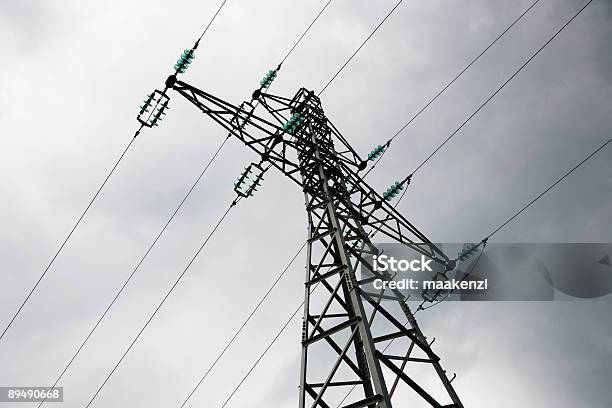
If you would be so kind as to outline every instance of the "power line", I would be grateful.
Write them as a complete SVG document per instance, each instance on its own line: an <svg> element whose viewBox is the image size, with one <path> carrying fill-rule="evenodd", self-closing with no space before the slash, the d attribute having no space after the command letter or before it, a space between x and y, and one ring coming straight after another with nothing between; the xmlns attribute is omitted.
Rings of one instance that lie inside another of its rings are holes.
<svg viewBox="0 0 612 408"><path fill-rule="evenodd" d="M33 287L15 313L5 328L0 336L0 341L2 339L11 326L42 280L76 229L111 176L127 152L142 129L144 125L141 125L128 145L120 156L103 182L67 236L62 243L60 247L51 260ZM200 41L209 29L216 18L227 1L228 0L224 0L219 7L201 34L196 42L196 48Z"/></svg>
<svg viewBox="0 0 612 408"><path fill-rule="evenodd" d="M220 5L219 7L205 28L199 37L196 43L197 44L203 37L209 29L226 3L227 1L228 0L224 0Z"/></svg>
<svg viewBox="0 0 612 408"><path fill-rule="evenodd" d="M157 235L146 251L107 307L66 365L50 388L54 388L63 377L74 361L91 337L125 289L159 240L193 191L218 155L221 150L229 138L228 135L223 141L189 189L186 194ZM47 401L44 398L37 407L39 408Z"/></svg>
<svg viewBox="0 0 612 408"><path fill-rule="evenodd" d="M535 5L542 0L536 0L508 26L484 49L473 59L454 77L445 85L422 107L384 144L388 148L394 139L398 136L432 104L467 71L494 45L512 29L524 16L528 14ZM378 163L386 153L387 149L386 148L366 173L366 175L375 168Z"/></svg>
<svg viewBox="0 0 612 408"><path fill-rule="evenodd" d="M467 119L446 138L440 145L419 164L416 167L410 174L407 179L411 178L415 174L432 158L474 117L510 82L537 56L584 10L593 0L590 0L580 9L560 28L528 59L482 103L473 113L469 115ZM404 189L396 205L402 200L408 189Z"/></svg>
<svg viewBox="0 0 612 408"><path fill-rule="evenodd" d="M225 407L229 401L235 394L251 374L280 336L288 326L292 319L294 319L298 312L303 306L305 302L301 302L293 313L280 329L272 340L260 355L245 375L232 391L223 404L221 408ZM306 243L305 243L294 256L281 275L277 279L276 283L295 260L304 248ZM221 356L221 354L206 373L203 379L196 385L196 390ZM239 330L240 331L256 311L255 309ZM319 286L319 282L312 287L311 294ZM231 343L229 343L223 351L224 353ZM191 397L195 391L194 389L187 399ZM179 407L183 408L187 400ZM273 286L266 295L272 290ZM259 307L261 302L256 306ZM236 333L235 338L238 334L240 333Z"/></svg>
<svg viewBox="0 0 612 408"><path fill-rule="evenodd" d="M518 217L531 206L551 190L563 181L576 170L606 147L612 142L612 137L606 141L560 177L539 194L522 207L515 213L490 233L479 243L474 246L474 248L482 247L478 257L474 263L471 269L461 280L462 281L466 279L472 273L479 261L490 238ZM445 297L433 304L424 308L422 307L425 301L422 302L417 311L420 310L426 310L440 303L454 291L450 291Z"/></svg>
<svg viewBox="0 0 612 408"><path fill-rule="evenodd" d="M289 57L307 34L318 20L323 13L328 7L332 0L328 0L307 27L306 29L285 55L274 70L269 71L260 84L261 84L260 90L263 92L269 90L277 74L281 69L283 64ZM255 108L259 106L260 102L258 100L254 105ZM268 76L273 73L273 76ZM268 81L268 83L263 83Z"/></svg>
<svg viewBox="0 0 612 408"><path fill-rule="evenodd" d="M553 183L541 193L529 202L507 220L489 234L486 239L490 238L504 227L515 219L542 197L552 189L564 180L571 174L594 156L612 142L612 137L606 141L600 146L587 156L583 160L573 167L562 176Z"/></svg>
<svg viewBox="0 0 612 408"><path fill-rule="evenodd" d="M234 388L220 408L224 408L254 370L281 335L303 306L305 302L302 302L295 310L293 313L280 329L272 340L265 349L259 356L254 363L241 380ZM313 287L312 291L314 291L318 285L318 284Z"/></svg>
<svg viewBox="0 0 612 408"><path fill-rule="evenodd" d="M344 69L357 54L362 48L369 40L378 30L404 0L399 0L396 4L383 19L368 36L348 59L332 77L316 96L320 96L335 79Z"/></svg>
<svg viewBox="0 0 612 408"><path fill-rule="evenodd" d="M180 408L183 408L188 402L219 361L243 330L247 324L255 314L274 288L303 250L306 245L306 241L299 249L281 273L277 277L271 286L253 309L245 320L229 341L215 359L181 405ZM291 317L295 316L295 314Z"/></svg>
<svg viewBox="0 0 612 408"><path fill-rule="evenodd" d="M304 32L294 44L288 52L283 58L279 64L279 68L291 54L298 45L310 30L311 28L316 22L331 2L333 0L328 0L326 3L309 25Z"/></svg>
<svg viewBox="0 0 612 408"><path fill-rule="evenodd" d="M264 350L259 356L245 375L241 380L235 387L220 408L224 408L254 370L281 335L288 326L291 320L295 318L298 312L304 305L304 301L302 301L293 313L284 324L280 329L272 340ZM319 282L314 285L310 291L310 293L313 293L319 285L321 283ZM294 257L291 262L292 263L303 249L305 244L300 250ZM340 277L340 279L344 279L343 274Z"/></svg>
<svg viewBox="0 0 612 408"><path fill-rule="evenodd" d="M494 45L510 30L541 0L536 0L504 30L482 51L449 82L425 105L405 124L389 139L388 143L392 142L395 138L421 114L440 96L469 69Z"/></svg>
<svg viewBox="0 0 612 408"><path fill-rule="evenodd" d="M175 281L149 318L120 358L91 398L85 407L86 408L90 407L93 402L111 377L137 341L166 301L181 280L214 234L225 219L231 210L240 201L240 197L232 201L232 202L204 241L198 249L182 272Z"/></svg>
<svg viewBox="0 0 612 408"><path fill-rule="evenodd" d="M454 131L426 158L419 164L411 174L415 174L420 169L449 141L477 114L517 75L545 48L593 1L590 0L579 10L559 29L526 61L490 96Z"/></svg>
<svg viewBox="0 0 612 408"><path fill-rule="evenodd" d="M102 183L99 187L74 225L40 276L7 325L0 336L1 341L35 291L63 249L83 219L114 172L132 145L142 129L142 125L136 132L119 157Z"/></svg>

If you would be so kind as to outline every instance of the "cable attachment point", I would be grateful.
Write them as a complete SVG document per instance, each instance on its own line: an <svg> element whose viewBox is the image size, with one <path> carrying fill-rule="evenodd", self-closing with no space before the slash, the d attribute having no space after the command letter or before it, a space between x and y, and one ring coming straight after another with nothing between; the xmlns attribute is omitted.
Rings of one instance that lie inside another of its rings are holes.
<svg viewBox="0 0 612 408"><path fill-rule="evenodd" d="M272 83L276 77L277 75L277 70L269 70L268 72L263 78L260 82L261 88L259 89L267 89Z"/></svg>
<svg viewBox="0 0 612 408"><path fill-rule="evenodd" d="M195 57L195 53L194 49L186 49L178 60L174 67L176 73L184 73Z"/></svg>
<svg viewBox="0 0 612 408"><path fill-rule="evenodd" d="M149 94L140 107L140 110L137 119L142 125L150 128L154 126L158 126L163 117L167 113L165 112L168 108L169 98L163 91L155 90L153 93Z"/></svg>
<svg viewBox="0 0 612 408"><path fill-rule="evenodd" d="M253 193L257 191L257 189L263 180L263 176L267 169L262 168L258 163L252 163L246 167L237 180L234 184L234 191L240 196L246 198L253 196Z"/></svg>
<svg viewBox="0 0 612 408"><path fill-rule="evenodd" d="M295 132L304 121L304 120L303 116L299 113L295 113L283 127L283 130L290 134L294 134Z"/></svg>

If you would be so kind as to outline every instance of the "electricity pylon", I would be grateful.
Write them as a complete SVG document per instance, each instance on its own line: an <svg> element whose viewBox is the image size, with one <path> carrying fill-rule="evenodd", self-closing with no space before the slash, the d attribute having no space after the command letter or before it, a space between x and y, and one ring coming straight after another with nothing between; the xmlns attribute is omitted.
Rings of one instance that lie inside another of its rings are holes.
<svg viewBox="0 0 612 408"><path fill-rule="evenodd" d="M311 91L300 89L292 99L271 95L256 89L251 100L236 106L177 79L175 75L170 75L164 91L155 91L148 104L152 109L148 115L140 114L139 119L144 126L155 126L168 105L167 90L174 90L215 121L257 154L260 160L249 165L235 184L235 192L244 197L250 197L260 184L266 171L273 166L301 187L304 194L308 223L308 233L299 399L299 408L314 407L333 408L342 401L344 408L388 408L406 405L406 398L415 398L433 407L463 407L449 379L406 303L406 297L398 291L372 293L364 289L364 285L377 277L389 280L389 275L374 270L367 256L380 253L371 240L374 234L380 234L387 240L403 244L451 270L455 264L434 244L358 175L367 165L325 115L319 98ZM255 103L265 107L265 118L254 114ZM371 278L358 279L358 267L367 270ZM403 325L394 310L400 310L406 321ZM402 349L401 355L388 354L394 349ZM343 399L354 387L356 392L349 398ZM389 341L393 341L393 348L387 353ZM324 294L315 297L316 287ZM402 390L413 390L412 396Z"/></svg>

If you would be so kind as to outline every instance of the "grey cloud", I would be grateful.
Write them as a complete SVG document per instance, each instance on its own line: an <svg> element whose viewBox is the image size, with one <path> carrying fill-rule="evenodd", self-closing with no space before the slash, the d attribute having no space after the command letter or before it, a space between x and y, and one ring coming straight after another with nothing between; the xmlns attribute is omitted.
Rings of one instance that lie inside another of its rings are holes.
<svg viewBox="0 0 612 408"><path fill-rule="evenodd" d="M139 99L165 79L174 62L218 6L217 2L137 2L111 6L76 2L2 2L2 21L16 41L3 45L3 59L16 64L10 73L3 64L0 128L3 143L0 171L2 230L0 237L0 323L6 323L135 129ZM612 65L609 60L610 2L595 2L416 176L399 209L435 241L476 241L609 136L611 130ZM141 136L0 347L0 384L43 385L52 381L154 237L225 134L180 98L172 96L170 113L162 126ZM93 406L177 406L306 237L302 192L278 175L269 175L258 195L238 206L108 384ZM448 370L458 372L457 387L471 407L489 406L493 395L505 396L496 406L609 406L612 395L605 383L612 358L609 301L588 303L444 305L422 314L421 322ZM422 1L404 3L325 93L322 102L329 117L362 154L392 135L422 104L529 5L527 1L472 1L458 3ZM233 140L214 164L103 325L63 380L67 407L83 406L233 197L232 184L240 169L255 157ZM248 97L266 71L275 66L323 3L230 0L200 47L185 80L236 103ZM380 190L409 171L472 112L484 99L583 3L576 1L553 2L542 0L531 14L402 134L369 181ZM606 150L495 237L503 241L611 241L612 150ZM290 97L301 85L318 90L395 1L335 1L284 66L271 91ZM303 297L303 257L299 257L264 307L196 395L192 406L220 404ZM253 400L273 404L296 403L300 324L296 320L229 406L253 406ZM35 40L41 42L25 54L18 46Z"/></svg>

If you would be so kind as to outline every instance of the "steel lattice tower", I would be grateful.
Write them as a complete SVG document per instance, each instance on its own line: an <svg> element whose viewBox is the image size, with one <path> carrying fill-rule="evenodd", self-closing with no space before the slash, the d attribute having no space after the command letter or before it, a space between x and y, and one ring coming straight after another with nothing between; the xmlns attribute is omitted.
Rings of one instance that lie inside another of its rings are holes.
<svg viewBox="0 0 612 408"><path fill-rule="evenodd" d="M319 98L311 91L301 89L290 99L255 91L252 100L236 106L179 80L173 74L166 82L167 89L173 89L214 120L256 153L261 159L247 168L239 180L236 191L245 197L250 196L262 180L262 174L273 166L303 189L308 222L308 232L299 399L299 408L314 407L335 408L350 389L356 388L352 396L343 403L344 408L370 407L389 408L398 406L400 389L412 390L414 395L428 407L463 407L446 374L400 292L370 293L362 287L370 278L358 280L358 268L365 268L373 277L390 278L373 269L366 256L380 252L370 240L375 233L389 241L404 244L452 270L454 262L399 213L358 175L367 165L324 114ZM267 119L253 114L257 103L266 109ZM394 349L402 349L400 356L386 353L388 343L392 340ZM245 188L246 178L252 169L257 174L254 182ZM158 99L165 109L168 103L165 89ZM434 393L427 391L433 383L438 390ZM155 125L144 119L144 126ZM413 365L418 375L411 374Z"/></svg>

